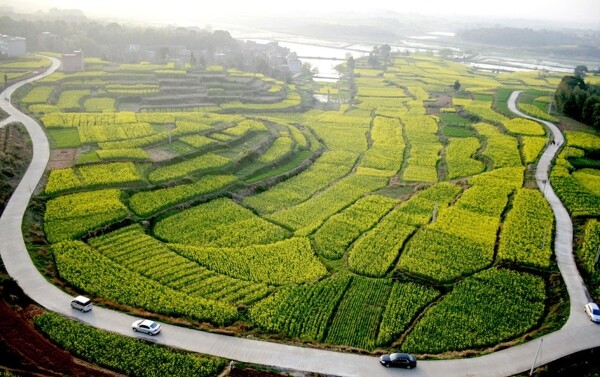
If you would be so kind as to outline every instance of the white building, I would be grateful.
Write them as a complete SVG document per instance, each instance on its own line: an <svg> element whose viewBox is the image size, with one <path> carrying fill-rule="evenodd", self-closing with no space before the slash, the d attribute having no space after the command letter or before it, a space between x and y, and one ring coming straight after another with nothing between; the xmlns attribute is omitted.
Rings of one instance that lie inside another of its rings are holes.
<svg viewBox="0 0 600 377"><path fill-rule="evenodd" d="M16 57L21 56L26 54L26 38L21 37L17 37L5 35L0 35L0 53L9 57Z"/></svg>

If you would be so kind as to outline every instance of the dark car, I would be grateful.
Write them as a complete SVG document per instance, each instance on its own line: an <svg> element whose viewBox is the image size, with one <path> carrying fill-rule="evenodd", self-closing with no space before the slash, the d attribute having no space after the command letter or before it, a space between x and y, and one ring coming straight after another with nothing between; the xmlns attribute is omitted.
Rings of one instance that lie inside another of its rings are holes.
<svg viewBox="0 0 600 377"><path fill-rule="evenodd" d="M380 357L380 362L383 366L388 367L401 367L409 369L416 367L417 363L416 358L412 355L405 353L393 353L391 354L385 354Z"/></svg>

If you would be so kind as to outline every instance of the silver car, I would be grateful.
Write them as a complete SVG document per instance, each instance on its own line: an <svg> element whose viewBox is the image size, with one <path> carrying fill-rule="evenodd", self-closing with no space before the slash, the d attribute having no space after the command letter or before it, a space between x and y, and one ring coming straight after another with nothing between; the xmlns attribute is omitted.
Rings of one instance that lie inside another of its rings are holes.
<svg viewBox="0 0 600 377"><path fill-rule="evenodd" d="M590 302L585 305L585 311L588 316L592 322L599 323L600 323L600 309L596 303Z"/></svg>
<svg viewBox="0 0 600 377"><path fill-rule="evenodd" d="M154 335L158 334L161 330L161 325L156 322L149 320L137 320L132 324L132 328L134 332L140 332L145 333L149 335Z"/></svg>

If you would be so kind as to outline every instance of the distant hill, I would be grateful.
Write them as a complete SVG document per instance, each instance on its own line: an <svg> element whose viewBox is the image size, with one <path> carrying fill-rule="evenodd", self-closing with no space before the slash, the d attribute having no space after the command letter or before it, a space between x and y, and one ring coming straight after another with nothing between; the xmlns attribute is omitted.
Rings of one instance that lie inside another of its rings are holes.
<svg viewBox="0 0 600 377"><path fill-rule="evenodd" d="M470 43L474 43L511 48L520 48L530 50L537 50L546 54L562 57L600 58L600 32L596 31L568 30L564 31L554 30L535 30L528 28L498 27L486 27L484 28L464 29L457 32L456 36L465 42Z"/></svg>

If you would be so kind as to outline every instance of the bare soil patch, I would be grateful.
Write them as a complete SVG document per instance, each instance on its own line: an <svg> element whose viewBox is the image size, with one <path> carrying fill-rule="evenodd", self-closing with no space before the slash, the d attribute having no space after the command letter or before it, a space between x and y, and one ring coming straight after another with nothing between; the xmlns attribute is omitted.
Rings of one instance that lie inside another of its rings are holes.
<svg viewBox="0 0 600 377"><path fill-rule="evenodd" d="M50 157L48 165L49 170L59 169L63 169L73 167L75 159L77 155L77 149L70 148L66 149L58 149L50 151Z"/></svg>
<svg viewBox="0 0 600 377"><path fill-rule="evenodd" d="M151 160L155 162L163 161L171 159L176 156L176 154L172 152L163 149L157 148L153 148L148 150L147 149L148 156L149 155Z"/></svg>

